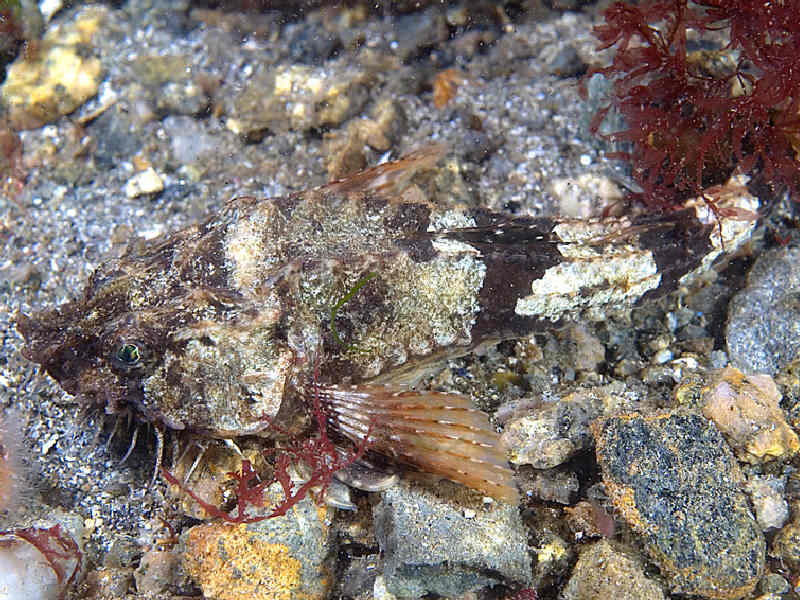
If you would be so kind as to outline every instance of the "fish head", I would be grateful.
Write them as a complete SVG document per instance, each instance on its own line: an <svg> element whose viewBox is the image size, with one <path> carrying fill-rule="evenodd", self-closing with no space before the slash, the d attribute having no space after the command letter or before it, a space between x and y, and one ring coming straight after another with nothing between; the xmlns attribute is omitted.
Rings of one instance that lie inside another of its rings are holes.
<svg viewBox="0 0 800 600"><path fill-rule="evenodd" d="M152 265L133 265L130 260L114 261L101 266L91 277L83 296L53 309L29 315L18 314L16 326L25 339L24 356L38 364L85 407L101 407L110 415L132 410L140 420L177 430L187 429L221 437L264 433L278 412L294 370L295 354L288 346L278 297L267 294L256 305L246 303L236 291L174 277Z"/></svg>

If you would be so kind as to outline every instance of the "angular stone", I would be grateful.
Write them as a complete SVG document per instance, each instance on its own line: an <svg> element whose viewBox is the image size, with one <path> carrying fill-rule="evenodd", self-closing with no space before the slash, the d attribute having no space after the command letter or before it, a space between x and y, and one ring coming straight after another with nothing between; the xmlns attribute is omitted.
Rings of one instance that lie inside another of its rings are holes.
<svg viewBox="0 0 800 600"><path fill-rule="evenodd" d="M438 494L420 486L402 482L382 494L382 500L373 510L377 538L385 559L384 580L387 591L399 597L416 598L431 593L452 597L495 584L530 584L531 564L525 532L517 507L502 503L484 504L474 492L443 482L436 489L441 492L453 490L452 494Z"/></svg>

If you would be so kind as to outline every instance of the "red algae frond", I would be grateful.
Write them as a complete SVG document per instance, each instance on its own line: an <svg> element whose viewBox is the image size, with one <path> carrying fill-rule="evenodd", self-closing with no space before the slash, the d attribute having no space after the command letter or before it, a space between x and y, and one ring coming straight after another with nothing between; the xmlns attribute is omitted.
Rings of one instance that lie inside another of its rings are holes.
<svg viewBox="0 0 800 600"><path fill-rule="evenodd" d="M800 45L800 23L797 19L799 2L765 3L754 0L679 0L661 1L649 0L640 4L617 2L604 11L605 23L594 29L602 50L614 46L616 50L611 66L590 71L610 78L613 84L611 105L597 114L591 127L596 130L609 109L614 107L625 119L627 128L612 134L611 139L632 145L631 151L616 155L632 162L634 179L644 190L643 201L656 208L672 208L709 185L725 181L737 164L744 172L761 169L768 176L795 189L800 188L800 71L794 67L796 50ZM719 29L727 29L731 38L728 46L717 51L690 52L686 42L690 30L702 38Z"/></svg>
<svg viewBox="0 0 800 600"><path fill-rule="evenodd" d="M12 543L16 540L23 540L33 546L39 551L55 574L58 582L63 587L59 597L63 600L69 588L75 581L80 570L83 556L76 543L68 533L62 530L61 526L57 524L47 528L33 527L12 529L0 532L0 546Z"/></svg>

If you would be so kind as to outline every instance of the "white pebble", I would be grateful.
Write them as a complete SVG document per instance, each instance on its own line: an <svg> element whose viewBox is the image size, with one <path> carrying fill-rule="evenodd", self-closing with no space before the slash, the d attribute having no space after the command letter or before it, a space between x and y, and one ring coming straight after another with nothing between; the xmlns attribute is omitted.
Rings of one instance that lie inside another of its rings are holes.
<svg viewBox="0 0 800 600"><path fill-rule="evenodd" d="M152 167L133 175L126 184L125 191L127 197L132 199L144 195L160 192L164 190L164 184L161 178Z"/></svg>

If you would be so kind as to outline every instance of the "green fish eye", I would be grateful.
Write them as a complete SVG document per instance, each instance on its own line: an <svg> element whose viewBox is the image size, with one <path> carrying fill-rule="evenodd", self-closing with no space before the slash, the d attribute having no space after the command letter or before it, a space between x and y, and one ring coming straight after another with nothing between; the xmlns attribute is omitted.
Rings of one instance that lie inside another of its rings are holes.
<svg viewBox="0 0 800 600"><path fill-rule="evenodd" d="M139 347L134 344L126 343L120 346L116 353L116 358L123 364L127 366L135 366L141 359Z"/></svg>

